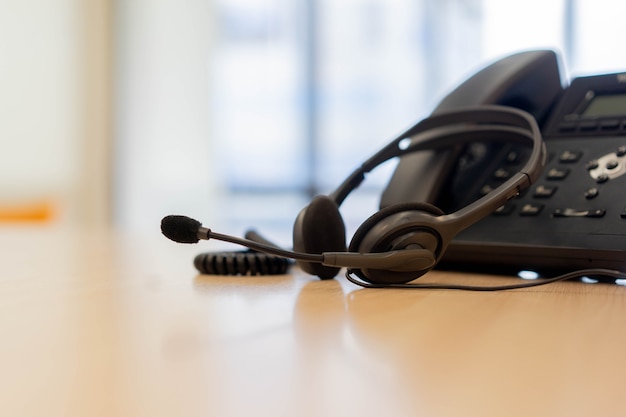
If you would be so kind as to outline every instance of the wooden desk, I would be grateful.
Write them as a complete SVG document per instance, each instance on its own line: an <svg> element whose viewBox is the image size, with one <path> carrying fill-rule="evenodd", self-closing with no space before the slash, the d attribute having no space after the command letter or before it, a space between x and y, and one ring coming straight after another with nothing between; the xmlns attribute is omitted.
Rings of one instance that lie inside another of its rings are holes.
<svg viewBox="0 0 626 417"><path fill-rule="evenodd" d="M626 416L626 288L601 284L561 283L539 288L496 293L477 293L435 290L365 290L342 279L321 282L302 274L269 278L236 278L197 276L190 262L195 254L212 246L178 246L155 234L144 239L107 233L66 233L46 228L0 228L2 272L0 282L0 408L2 416L133 416L483 416ZM499 278L436 272L427 279L493 282Z"/></svg>

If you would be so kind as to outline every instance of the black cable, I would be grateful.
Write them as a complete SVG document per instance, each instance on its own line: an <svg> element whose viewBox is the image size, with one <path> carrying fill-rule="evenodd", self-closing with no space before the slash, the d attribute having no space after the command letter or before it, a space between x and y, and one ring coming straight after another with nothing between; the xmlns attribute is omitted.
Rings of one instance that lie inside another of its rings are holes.
<svg viewBox="0 0 626 417"><path fill-rule="evenodd" d="M351 277L352 271L348 270L345 275L348 280L357 285L367 288L393 288L416 289L442 289L455 290L478 291L492 291L509 290L533 287L570 279L585 277L591 278L595 276L609 277L616 279L626 279L626 273L614 270L604 269L584 269L553 277L520 284L516 284L493 286L479 286L448 284L376 284L368 283Z"/></svg>
<svg viewBox="0 0 626 417"><path fill-rule="evenodd" d="M204 229L206 232L206 239L215 239L247 247L258 252L262 252L280 257L284 257L297 260L301 260L309 262L315 262L322 263L324 258L321 254L314 254L298 252L288 251L273 246L269 246L262 243L257 242L232 236L214 232L209 229Z"/></svg>

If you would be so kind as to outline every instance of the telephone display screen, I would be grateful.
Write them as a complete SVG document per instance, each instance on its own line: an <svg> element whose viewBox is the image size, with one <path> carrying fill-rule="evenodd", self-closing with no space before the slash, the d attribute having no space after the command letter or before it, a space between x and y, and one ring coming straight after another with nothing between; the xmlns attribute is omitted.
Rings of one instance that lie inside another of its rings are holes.
<svg viewBox="0 0 626 417"><path fill-rule="evenodd" d="M594 97L582 114L582 117L600 117L609 116L626 115L626 94L612 94L610 95L599 95Z"/></svg>

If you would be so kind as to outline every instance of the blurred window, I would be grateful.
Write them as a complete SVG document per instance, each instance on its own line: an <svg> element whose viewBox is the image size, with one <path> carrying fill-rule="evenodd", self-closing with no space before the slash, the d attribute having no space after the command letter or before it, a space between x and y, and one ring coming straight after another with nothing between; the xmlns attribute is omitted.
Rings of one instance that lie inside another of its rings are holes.
<svg viewBox="0 0 626 417"><path fill-rule="evenodd" d="M215 4L217 27L216 40L211 62L211 119L216 159L212 161L223 192L220 204L221 221L237 229L251 225L272 230L288 242L288 232L297 213L314 194L330 192L360 163L404 129L425 116L448 91L489 61L524 49L547 48L560 50L570 73L615 71L626 69L626 57L619 53L618 40L625 39L626 28L619 20L626 10L626 5L609 1L544 1L504 2L496 0L297 0L217 0ZM357 195L347 200L343 210L350 230L377 209L380 194L394 167L389 164L368 178Z"/></svg>

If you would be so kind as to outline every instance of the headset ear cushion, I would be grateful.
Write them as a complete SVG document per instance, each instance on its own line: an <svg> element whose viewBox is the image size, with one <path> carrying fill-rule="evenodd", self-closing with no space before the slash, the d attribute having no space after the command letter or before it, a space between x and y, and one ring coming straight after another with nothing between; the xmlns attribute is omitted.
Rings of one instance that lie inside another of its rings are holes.
<svg viewBox="0 0 626 417"><path fill-rule="evenodd" d="M432 204L419 202L411 202L409 203L402 203L389 206L382 209L367 219L358 229L355 233L350 243L349 250L351 252L359 252L359 248L364 237L371 229L383 219L397 213L405 211L420 211L428 213L434 216L440 216L445 214L442 210Z"/></svg>
<svg viewBox="0 0 626 417"><path fill-rule="evenodd" d="M436 217L445 214L438 208L428 203L401 203L384 208L367 219L358 229L351 240L349 251L354 252L367 253L385 251L395 249L389 247L390 243L389 239L391 235L386 236L387 232L393 234L400 230L404 230L408 226L402 223L409 220L419 213ZM355 274L367 282L378 284L397 284L409 282L428 272L432 267L426 269L411 271L389 271L377 269L351 269L350 272ZM410 232L418 244L426 249L431 249L436 258L437 247L441 244L438 238L438 234L425 230L418 233ZM394 221L388 218L393 216L397 218ZM404 240L403 244L408 243ZM397 213L400 217L395 216Z"/></svg>
<svg viewBox="0 0 626 417"><path fill-rule="evenodd" d="M320 254L324 252L346 252L345 235L345 226L337 205L329 196L318 196L306 207L301 211L296 219L293 230L293 251L314 254ZM316 263L297 261L298 266L304 271L310 274L315 275L322 279L330 279L337 275L340 268L321 265Z"/></svg>

